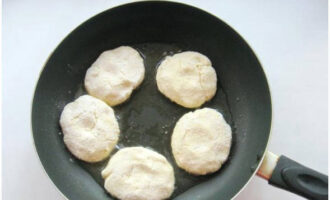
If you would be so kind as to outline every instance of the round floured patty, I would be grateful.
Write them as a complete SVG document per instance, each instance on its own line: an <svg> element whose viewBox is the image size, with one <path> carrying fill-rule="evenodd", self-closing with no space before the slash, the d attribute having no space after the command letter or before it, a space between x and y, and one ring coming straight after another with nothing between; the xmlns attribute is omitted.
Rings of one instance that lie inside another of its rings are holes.
<svg viewBox="0 0 330 200"><path fill-rule="evenodd" d="M122 46L117 48L103 52L92 65L87 71L85 78L85 87L89 94L102 100L106 102L111 106L114 106L124 102L129 98L133 90L140 85L144 78L145 71L144 62L138 51L128 46Z"/></svg>
<svg viewBox="0 0 330 200"><path fill-rule="evenodd" d="M105 180L104 186L107 191L114 196L122 200L160 200L169 198L173 192L175 180L173 168L164 156L154 151L141 147L128 147L120 150L112 156L107 166L102 172L102 176Z"/></svg>
<svg viewBox="0 0 330 200"><path fill-rule="evenodd" d="M216 73L212 65L210 60L205 56L197 52L189 51L179 53L172 56L167 56L161 63L157 71L156 80L159 91L171 100L182 106L189 108L195 108L199 107L207 101L211 99L215 95L217 88L217 78Z"/></svg>
<svg viewBox="0 0 330 200"><path fill-rule="evenodd" d="M65 106L60 118L60 123L64 137L64 143L72 154L78 158L87 162L97 162L102 160L109 156L110 152L112 151L118 140L120 130L112 108L102 101L89 95L84 95Z"/></svg>
<svg viewBox="0 0 330 200"><path fill-rule="evenodd" d="M184 114L176 124L172 135L171 142L172 152L176 162L179 167L193 174L199 175L203 175L217 171L227 159L230 151L232 135L231 129L223 117L222 114L213 109L208 108L204 108Z"/></svg>

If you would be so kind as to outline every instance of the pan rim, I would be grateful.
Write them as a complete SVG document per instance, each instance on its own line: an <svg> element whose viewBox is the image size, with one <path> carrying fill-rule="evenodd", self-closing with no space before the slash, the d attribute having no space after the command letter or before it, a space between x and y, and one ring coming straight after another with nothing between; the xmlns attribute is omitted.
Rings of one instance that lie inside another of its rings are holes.
<svg viewBox="0 0 330 200"><path fill-rule="evenodd" d="M261 71L266 81L264 82L266 83L269 95L270 117L270 124L268 136L265 148L264 148L262 156L257 166L249 178L245 183L236 193L231 199L235 199L247 186L255 176L261 165L263 161L268 150L270 141L273 134L272 131L273 127L273 119L272 98L272 94L270 85L261 61L257 56L252 46L240 35L238 31L221 19L215 15L201 8L199 8L193 5L176 1L166 0L159 1L155 0L140 0L142 1L130 2L126 2L114 5L113 6L93 15L77 25L66 34L49 54L43 63L42 67L39 71L36 82L34 86L32 101L31 100L30 115L31 119L30 121L30 125L32 141L34 150L42 167L43 171L51 181L54 186L59 193L67 200L69 199L58 187L48 173L43 164L35 144L35 135L33 131L33 110L35 99L36 90L42 74L48 62L53 54L66 39L75 31L81 27L87 22L92 19L100 15L107 13L113 9L117 9L123 7L139 4L149 3L156 4L160 4L167 3L175 5L181 5L192 8L196 9L205 13L222 22L226 26L236 33L238 37L247 44L251 51L255 56L260 66ZM188 189L186 192L190 190Z"/></svg>

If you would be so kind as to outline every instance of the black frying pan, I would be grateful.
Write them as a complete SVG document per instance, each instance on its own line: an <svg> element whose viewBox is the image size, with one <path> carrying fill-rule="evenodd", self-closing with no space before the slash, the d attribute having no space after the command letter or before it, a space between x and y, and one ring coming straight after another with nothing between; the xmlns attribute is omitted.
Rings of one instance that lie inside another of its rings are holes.
<svg viewBox="0 0 330 200"><path fill-rule="evenodd" d="M87 69L103 51L123 45L133 46L145 57L146 75L143 83L127 102L114 108L119 120L121 131L119 146L144 146L152 148L166 157L172 164L175 170L176 188L171 198L180 200L205 199L232 199L257 171L265 154L270 133L271 119L271 100L266 78L261 66L251 48L233 29L217 18L199 9L178 3L149 1L128 4L108 10L86 21L66 37L49 58L41 74L36 88L33 102L32 117L33 135L37 152L44 167L49 176L62 193L70 200L98 200L113 199L105 192L100 172L107 161L94 164L89 164L75 159L66 148L63 142L59 122L60 113L65 105L84 93L83 81ZM190 110L172 103L156 89L155 74L159 61L167 55L186 50L198 51L208 56L212 62L218 77L218 88L216 96L203 106L218 109L233 128L233 142L229 159L219 172L205 176L193 176L178 168L171 153L170 138L175 123L182 115ZM258 173L274 184L309 198L320 199L327 199L328 193L327 187L328 181L326 176L298 164L283 156L279 157L268 153Z"/></svg>

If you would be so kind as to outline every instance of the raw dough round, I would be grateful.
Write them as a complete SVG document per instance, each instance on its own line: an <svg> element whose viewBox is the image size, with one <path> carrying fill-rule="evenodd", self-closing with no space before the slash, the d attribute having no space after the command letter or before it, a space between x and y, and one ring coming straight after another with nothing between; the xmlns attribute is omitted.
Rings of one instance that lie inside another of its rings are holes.
<svg viewBox="0 0 330 200"><path fill-rule="evenodd" d="M84 95L65 106L60 118L60 125L61 125L64 137L64 142L72 154L78 158L87 162L97 162L102 160L109 156L110 152L112 151L118 140L120 130L112 108L102 101L89 95Z"/></svg>
<svg viewBox="0 0 330 200"><path fill-rule="evenodd" d="M107 166L102 172L102 176L105 180L104 186L107 191L114 196L122 200L160 200L169 198L173 192L175 180L173 168L164 156L154 151L141 147L128 147L120 150L114 155L111 158Z"/></svg>
<svg viewBox="0 0 330 200"><path fill-rule="evenodd" d="M111 106L114 106L122 103L129 98L133 90L140 85L144 78L145 70L144 66L144 62L138 51L130 47L126 46L122 46L111 50L109 50L102 53L87 71L85 78L85 86L89 94L102 100L106 102Z"/></svg>
<svg viewBox="0 0 330 200"><path fill-rule="evenodd" d="M204 108L183 115L176 124L172 135L171 142L172 152L178 166L183 169L193 174L199 175L203 175L217 171L227 159L230 151L232 135L231 128L226 122L221 113L220 113L213 109L208 108Z"/></svg>
<svg viewBox="0 0 330 200"><path fill-rule="evenodd" d="M182 106L189 108L195 108L199 107L204 103L209 100L215 95L217 87L217 80L216 73L212 65L210 60L205 56L199 53L191 51L187 51L185 52L179 53L172 56L167 56L163 62L160 65L157 71L156 79L158 88L160 91L162 93L171 100Z"/></svg>

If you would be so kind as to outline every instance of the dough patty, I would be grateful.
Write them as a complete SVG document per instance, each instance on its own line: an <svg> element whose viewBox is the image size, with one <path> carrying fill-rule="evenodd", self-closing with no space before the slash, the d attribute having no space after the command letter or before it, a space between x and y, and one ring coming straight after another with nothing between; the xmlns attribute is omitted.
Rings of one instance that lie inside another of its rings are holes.
<svg viewBox="0 0 330 200"><path fill-rule="evenodd" d="M217 87L217 80L216 73L212 65L210 60L205 56L197 52L189 51L179 53L172 56L167 56L161 63L157 71L156 80L159 91L171 100L182 106L189 108L195 108L199 107L204 103L209 100L215 95Z"/></svg>
<svg viewBox="0 0 330 200"><path fill-rule="evenodd" d="M166 159L165 157L158 153L142 147L128 147L120 150L112 156L107 166L102 172L102 176L105 180L104 186L107 191L114 196L122 200L160 200L169 198L174 190L174 184L175 180L173 168Z"/></svg>
<svg viewBox="0 0 330 200"><path fill-rule="evenodd" d="M124 102L129 98L133 90L140 85L144 78L145 69L144 66L144 62L138 51L130 47L126 46L122 46L111 50L109 50L102 53L87 71L85 78L85 86L89 94L102 100L106 102L111 106L114 106Z"/></svg>
<svg viewBox="0 0 330 200"><path fill-rule="evenodd" d="M60 118L60 123L64 137L64 142L71 153L78 158L87 162L97 162L102 160L109 156L110 152L112 151L118 140L118 137L120 132L119 127L112 108L100 100L88 95L84 95L65 106Z"/></svg>
<svg viewBox="0 0 330 200"><path fill-rule="evenodd" d="M223 117L222 114L213 109L208 108L204 108L184 114L176 124L172 135L171 142L172 152L176 162L179 167L193 174L199 175L203 175L217 171L227 159L230 151L232 135L231 129Z"/></svg>

